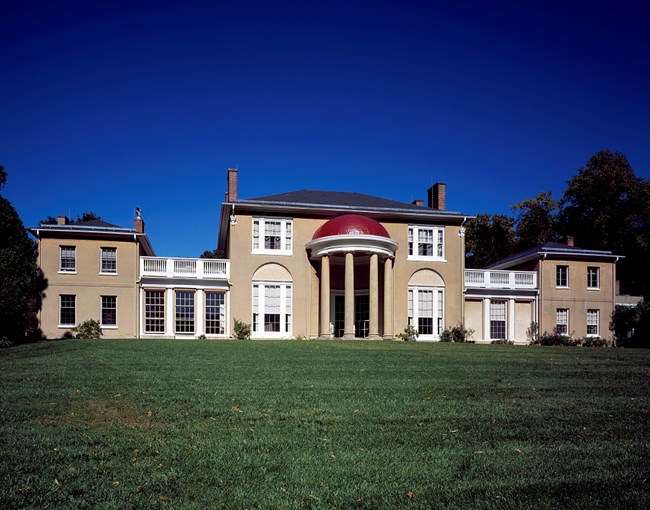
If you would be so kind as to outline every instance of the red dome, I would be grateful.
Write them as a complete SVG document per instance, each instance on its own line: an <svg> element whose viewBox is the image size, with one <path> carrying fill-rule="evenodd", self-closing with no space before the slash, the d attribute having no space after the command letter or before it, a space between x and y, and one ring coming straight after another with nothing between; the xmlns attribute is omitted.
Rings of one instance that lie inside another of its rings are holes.
<svg viewBox="0 0 650 510"><path fill-rule="evenodd" d="M313 236L313 240L329 236L348 235L370 235L383 237L391 239L385 228L378 222L368 217L355 214L348 214L336 217L328 221L317 229Z"/></svg>

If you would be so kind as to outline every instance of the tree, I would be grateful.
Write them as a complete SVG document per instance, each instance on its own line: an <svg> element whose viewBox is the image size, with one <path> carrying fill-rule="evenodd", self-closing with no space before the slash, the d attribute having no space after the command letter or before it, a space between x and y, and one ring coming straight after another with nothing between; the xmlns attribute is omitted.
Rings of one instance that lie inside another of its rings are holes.
<svg viewBox="0 0 650 510"><path fill-rule="evenodd" d="M75 218L69 220L69 223L72 224L89 221L102 220L100 216L93 212L84 212ZM39 224L44 225L58 224L58 218L48 215L45 219L40 221Z"/></svg>
<svg viewBox="0 0 650 510"><path fill-rule="evenodd" d="M516 251L523 250L552 241L557 241L558 237L558 224L559 202L553 199L551 192L545 191L540 193L534 198L525 200L514 205L510 208L517 213L516 222Z"/></svg>
<svg viewBox="0 0 650 510"><path fill-rule="evenodd" d="M205 259L217 259L224 258L224 251L220 249L217 248L213 250L207 250L203 252L200 256L200 258Z"/></svg>
<svg viewBox="0 0 650 510"><path fill-rule="evenodd" d="M476 218L468 221L466 225L465 239L466 245L466 268L481 268L513 254L515 247L515 241L514 218L502 215L478 214Z"/></svg>
<svg viewBox="0 0 650 510"><path fill-rule="evenodd" d="M0 337L4 336L12 340L23 340L26 329L30 308L29 301L33 298L34 290L37 286L36 248L34 243L29 237L19 216L14 208L8 200L0 195ZM4 168L0 165L0 191L4 186L7 175Z"/></svg>
<svg viewBox="0 0 650 510"><path fill-rule="evenodd" d="M617 264L622 291L635 294L643 293L646 297L650 296L650 181L637 177L624 154L605 150L597 153L588 160L585 168L580 168L577 174L569 180L561 202L560 227L565 233L574 235L577 245L586 248L609 250L626 257Z"/></svg>

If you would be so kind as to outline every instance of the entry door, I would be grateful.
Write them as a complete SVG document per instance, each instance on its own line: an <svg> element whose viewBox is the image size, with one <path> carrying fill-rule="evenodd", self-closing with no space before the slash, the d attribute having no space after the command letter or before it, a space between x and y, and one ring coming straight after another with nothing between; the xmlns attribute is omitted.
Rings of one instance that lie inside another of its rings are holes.
<svg viewBox="0 0 650 510"><path fill-rule="evenodd" d="M343 295L334 295L334 337L339 338L343 337L344 331L345 304Z"/></svg>
<svg viewBox="0 0 650 510"><path fill-rule="evenodd" d="M364 338L368 336L369 328L369 295L355 295L355 315L354 319L355 335L358 338ZM342 338L344 334L345 316L345 300L344 295L334 295L334 338Z"/></svg>
<svg viewBox="0 0 650 510"><path fill-rule="evenodd" d="M355 296L355 336L359 338L364 338L368 337L369 327L369 295L359 295Z"/></svg>

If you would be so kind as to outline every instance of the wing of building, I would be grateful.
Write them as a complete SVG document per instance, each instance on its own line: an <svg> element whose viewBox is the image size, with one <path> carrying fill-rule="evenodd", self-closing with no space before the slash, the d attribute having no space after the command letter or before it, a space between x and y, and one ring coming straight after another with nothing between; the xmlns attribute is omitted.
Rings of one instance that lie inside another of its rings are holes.
<svg viewBox="0 0 650 510"><path fill-rule="evenodd" d="M238 171L228 170L226 198L221 207L217 245L223 259L157 258L144 232L144 222L138 212L132 230L104 223L44 225L30 230L39 240L39 263L50 283L41 316L42 329L48 337L59 337L84 319L99 318L106 337L230 338L235 319L251 324L251 338L350 338L391 339L410 325L418 331L420 341L437 341L444 329L461 323L474 330L473 340L483 342L505 339L526 343L531 323L538 323L540 330L605 336L615 297L615 255L563 245L544 245L516 255L483 270L465 270L464 224L470 216L446 210L446 185L439 182L427 191L427 200L407 203L351 192L303 190L249 199L238 199Z"/></svg>

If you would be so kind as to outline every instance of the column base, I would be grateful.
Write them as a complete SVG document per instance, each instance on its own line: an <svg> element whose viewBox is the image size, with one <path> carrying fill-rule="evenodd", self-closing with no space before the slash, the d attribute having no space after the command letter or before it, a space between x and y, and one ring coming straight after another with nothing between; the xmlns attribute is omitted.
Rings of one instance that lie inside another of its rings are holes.
<svg viewBox="0 0 650 510"><path fill-rule="evenodd" d="M383 338L378 334L369 334L367 338L371 340L378 340Z"/></svg>
<svg viewBox="0 0 650 510"><path fill-rule="evenodd" d="M344 334L342 338L345 339L354 339L356 338L354 334Z"/></svg>

